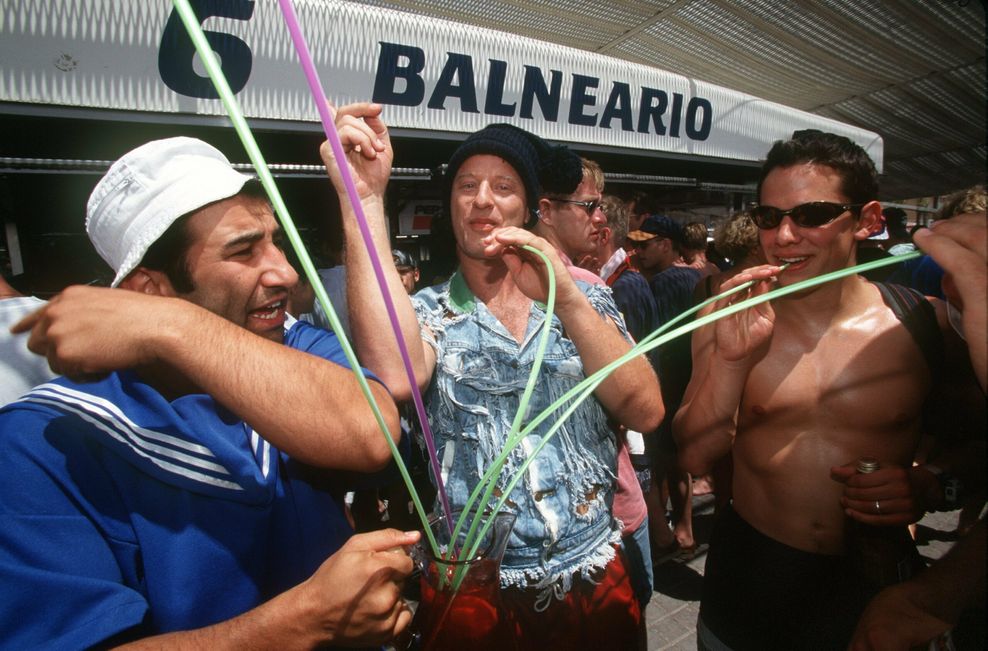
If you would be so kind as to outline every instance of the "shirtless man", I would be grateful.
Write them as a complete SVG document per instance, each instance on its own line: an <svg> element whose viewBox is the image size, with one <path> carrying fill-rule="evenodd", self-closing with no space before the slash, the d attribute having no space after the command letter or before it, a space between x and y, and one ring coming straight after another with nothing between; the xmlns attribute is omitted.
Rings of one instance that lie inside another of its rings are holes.
<svg viewBox="0 0 988 651"><path fill-rule="evenodd" d="M916 520L940 498L933 472L911 465L920 439L923 404L931 388L931 371L918 344L884 301L877 287L856 274L726 317L694 333L693 374L674 426L683 467L695 475L704 475L719 458L734 450L733 506L721 515L711 539L698 627L699 648L844 648L870 589L848 570L844 552L848 517L868 524L903 525ZM870 235L881 216L875 167L864 151L846 138L809 130L773 146L764 165L759 186L760 205L752 210L767 263L727 280L722 290L754 279L757 283L746 293L721 301L717 307L855 264L856 244ZM854 462L865 455L879 459L882 469L873 474L855 476Z"/></svg>

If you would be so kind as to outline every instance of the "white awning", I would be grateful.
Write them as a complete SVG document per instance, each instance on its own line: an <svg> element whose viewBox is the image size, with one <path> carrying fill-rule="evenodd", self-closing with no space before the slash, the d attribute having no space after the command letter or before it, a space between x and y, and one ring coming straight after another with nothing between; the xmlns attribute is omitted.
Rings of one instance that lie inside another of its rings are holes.
<svg viewBox="0 0 988 651"><path fill-rule="evenodd" d="M492 30L347 2L311 0L297 2L299 16L330 99L337 104L374 99L386 104L385 120L394 128L468 134L492 122L510 122L552 140L624 150L642 150L695 159L754 161L762 159L774 140L789 138L794 130L811 128L840 133L863 145L881 170L884 144L876 133L653 67ZM214 95L182 26L167 0L120 2L116 0L22 0L6 8L0 24L0 103L0 110L63 107L154 113L183 117L224 115L224 107ZM230 16L202 17L207 31L248 118L276 121L287 130L318 119L275 0L224 4Z"/></svg>

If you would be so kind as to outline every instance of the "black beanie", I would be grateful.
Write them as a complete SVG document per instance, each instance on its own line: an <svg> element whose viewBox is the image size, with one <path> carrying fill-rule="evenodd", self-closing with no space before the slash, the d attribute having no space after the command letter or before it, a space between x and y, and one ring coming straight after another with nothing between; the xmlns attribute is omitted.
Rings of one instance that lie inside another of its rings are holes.
<svg viewBox="0 0 988 651"><path fill-rule="evenodd" d="M474 155L490 154L498 156L508 162L516 171L524 184L529 212L537 211L539 198L543 192L554 194L571 194L583 179L582 164L578 156L567 147L552 145L540 137L510 124L500 123L490 125L470 135L452 155L445 174L446 190L444 201L448 213L453 180L459 168L465 160Z"/></svg>

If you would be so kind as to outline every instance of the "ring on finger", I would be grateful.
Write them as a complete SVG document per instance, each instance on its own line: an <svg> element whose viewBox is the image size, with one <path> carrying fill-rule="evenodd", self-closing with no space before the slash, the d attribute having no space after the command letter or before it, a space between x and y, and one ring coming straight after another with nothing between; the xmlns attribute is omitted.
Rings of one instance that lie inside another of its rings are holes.
<svg viewBox="0 0 988 651"><path fill-rule="evenodd" d="M877 499L875 502L875 509L877 514L881 514L880 502Z"/></svg>

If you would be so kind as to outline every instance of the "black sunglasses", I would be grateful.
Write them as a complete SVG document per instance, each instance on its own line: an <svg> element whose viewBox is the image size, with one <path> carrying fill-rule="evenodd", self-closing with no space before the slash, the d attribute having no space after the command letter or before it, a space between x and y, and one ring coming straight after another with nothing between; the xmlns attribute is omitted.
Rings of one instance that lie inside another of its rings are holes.
<svg viewBox="0 0 988 651"><path fill-rule="evenodd" d="M632 241L631 244L632 248L636 249L642 249L646 248L649 244L653 242L657 242L663 239L670 239L666 237L659 235L655 235L655 236L646 240L638 241Z"/></svg>
<svg viewBox="0 0 988 651"><path fill-rule="evenodd" d="M761 229L770 229L775 228L781 223L782 219L788 215L796 225L803 227L820 227L835 220L846 212L852 210L858 210L866 204L844 204L822 201L803 203L788 210L782 210L775 207L755 204L750 207L749 212L756 226Z"/></svg>
<svg viewBox="0 0 988 651"><path fill-rule="evenodd" d="M601 203L600 199L584 201L580 201L568 199L564 199L550 198L551 201L559 202L582 206L584 208L588 215L592 216L599 207Z"/></svg>

